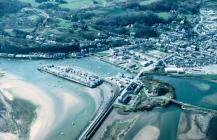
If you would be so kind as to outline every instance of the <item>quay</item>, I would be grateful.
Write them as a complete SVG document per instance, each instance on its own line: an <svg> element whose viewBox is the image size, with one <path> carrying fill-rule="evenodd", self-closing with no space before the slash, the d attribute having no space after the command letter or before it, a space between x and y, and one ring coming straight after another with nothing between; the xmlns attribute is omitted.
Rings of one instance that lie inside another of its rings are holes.
<svg viewBox="0 0 217 140"><path fill-rule="evenodd" d="M52 53L54 54L48 53L39 53L23 54L18 54L4 53L0 53L0 58L16 59L28 59L32 60L31 59L35 60L42 59L61 59L69 57L66 55L68 54L62 53Z"/></svg>
<svg viewBox="0 0 217 140"><path fill-rule="evenodd" d="M103 80L97 76L90 73L86 72L80 68L74 66L73 68L68 66L61 66L49 65L45 65L38 68L39 71L46 72L55 76L57 76L70 81L81 84L82 85L92 88L94 88L102 84L103 82Z"/></svg>

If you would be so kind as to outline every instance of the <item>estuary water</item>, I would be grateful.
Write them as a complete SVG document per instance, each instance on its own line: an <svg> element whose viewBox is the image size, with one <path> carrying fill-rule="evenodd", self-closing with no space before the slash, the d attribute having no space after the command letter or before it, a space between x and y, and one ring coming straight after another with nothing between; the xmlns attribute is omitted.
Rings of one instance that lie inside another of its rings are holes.
<svg viewBox="0 0 217 140"><path fill-rule="evenodd" d="M119 73L126 73L125 71L106 63L102 62L95 58L85 58L81 59L75 59L53 60L14 60L0 59L0 69L14 75L18 76L21 80L32 84L38 88L44 91L52 100L54 104L55 108L56 119L53 123L52 130L46 138L46 140L71 140L76 139L95 114L97 109L94 98L89 94L95 94L88 92L87 88L82 86L54 76L44 73L39 72L37 69L40 65L50 64L67 65L74 66L78 66L84 69L101 76L115 75ZM62 93L66 93L73 96L73 100L72 98L70 102L70 98L62 100ZM65 101L68 104L76 102L73 106L67 108L67 110L63 112ZM28 90L25 90L26 94L28 94Z"/></svg>
<svg viewBox="0 0 217 140"><path fill-rule="evenodd" d="M48 74L39 72L37 69L40 65L49 64L56 64L63 65L78 66L91 72L101 76L114 75L119 73L123 73L127 74L127 72L110 64L101 61L93 57L89 58L76 59L54 60L14 60L0 59L0 70L8 72L18 76L25 81L33 84L41 89L46 92L46 94L50 96L55 104L55 112L56 116L61 116L60 113L62 113L62 108L61 104L63 104L59 97L61 95L61 91L67 92L77 99L80 102L68 110L66 115L64 118L56 117L56 122L54 122L52 131L49 134L46 140L71 140L76 139L94 115L97 109L95 102L93 98L87 90L84 90L84 87L79 85ZM213 109L217 109L217 83L196 79L187 79L175 78L164 76L156 76L155 78L169 83L175 87L177 100L196 105ZM157 108L153 110L148 112L144 112L144 115L136 123L133 128L130 132L126 137L127 140L132 140L141 128L142 129L146 125L156 125L160 129L160 133L159 140L172 140L176 139L177 133L177 128L179 121L181 110L175 106L172 105L166 108ZM28 94L28 91L25 92Z"/></svg>
<svg viewBox="0 0 217 140"><path fill-rule="evenodd" d="M161 76L157 76L156 78L170 84L175 88L176 92L176 99L180 101L194 105L211 109L217 110L217 83L211 82L206 80L196 79L185 79ZM172 140L176 139L177 133L180 114L183 111L178 108L174 106L169 106L171 107L161 109L162 114L159 120L160 120L160 128L161 132L159 140L163 140L167 139L168 140Z"/></svg>
<svg viewBox="0 0 217 140"><path fill-rule="evenodd" d="M199 79L191 79L177 78L166 76L155 76L155 79L157 79L165 82L170 84L175 88L176 94L176 99L183 102L198 106L217 110L217 83ZM178 107L174 105L170 105L170 106L162 108L156 108L151 111L144 112L144 115L138 120L130 131L125 138L127 139L125 140L132 140L136 135L144 126L148 126L150 125L154 126L159 129L160 133L159 138L158 140L173 140L177 139L177 133L180 116L180 115L183 111Z"/></svg>

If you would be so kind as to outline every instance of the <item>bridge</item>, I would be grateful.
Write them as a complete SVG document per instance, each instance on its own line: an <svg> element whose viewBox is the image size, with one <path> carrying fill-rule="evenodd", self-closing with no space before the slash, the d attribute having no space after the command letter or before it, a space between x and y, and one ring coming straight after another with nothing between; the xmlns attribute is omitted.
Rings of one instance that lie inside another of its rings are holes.
<svg viewBox="0 0 217 140"><path fill-rule="evenodd" d="M202 107L201 107L187 103L184 103L184 102L173 99L166 97L156 97L154 98L159 98L161 99L170 101L170 102L179 106L183 109L186 110L193 111L201 113L208 113L217 114L217 110L210 109Z"/></svg>
<svg viewBox="0 0 217 140"><path fill-rule="evenodd" d="M127 88L132 84L137 81L140 76L145 72L145 70L141 70L135 77L121 93L116 92L116 93L114 96L102 111L99 113L97 115L91 122L87 127L83 133L82 133L78 139L79 140L87 140L91 139L91 138L98 129L103 122L112 110L113 109L113 105L117 99L117 98L122 96L127 92ZM217 114L217 110L214 110L201 107L193 105L179 101L166 97L155 97L153 98L158 98L163 100L167 100L179 106L183 109L192 111L196 111L202 113L210 113Z"/></svg>

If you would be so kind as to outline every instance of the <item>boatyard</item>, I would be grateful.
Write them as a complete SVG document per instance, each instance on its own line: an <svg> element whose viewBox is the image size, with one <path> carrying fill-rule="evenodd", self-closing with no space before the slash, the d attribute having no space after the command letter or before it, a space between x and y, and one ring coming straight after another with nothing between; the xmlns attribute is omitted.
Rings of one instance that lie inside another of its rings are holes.
<svg viewBox="0 0 217 140"><path fill-rule="evenodd" d="M125 84L119 84L120 93L118 89L105 105L106 106L102 107L81 134L78 140L88 140L92 138L101 126L106 118L115 110L121 110L124 112L135 112L153 109L154 107L161 106L165 106L171 103L179 107L184 110L189 110L195 112L210 113L214 115L216 114L215 110L208 109L200 107L183 102L175 100L176 95L175 94L175 90L172 86L167 83L162 82L159 80L154 80L151 75L148 75L145 71L141 71L132 79L131 77L119 76L126 80ZM91 88L99 86L103 81L99 77L95 75L85 71L78 67L74 67L54 65L44 65L37 69L51 74L86 86ZM107 82L110 80L114 82L120 82L117 80L115 80L111 77L101 78L105 80L109 80L103 82ZM134 123L130 123L131 126Z"/></svg>
<svg viewBox="0 0 217 140"><path fill-rule="evenodd" d="M116 91L116 86L105 81L96 87L92 88L82 85L81 84L58 76L54 76L45 72L42 72L36 69L38 68L50 64L57 66L65 66L73 68L77 68L82 69L82 73L87 72L91 75L99 75L99 77L109 76L113 76L118 72L125 73L120 69L112 66L93 58L83 58L81 59L66 59L57 61L47 60L13 60L1 59L0 64L2 69L14 75L13 80L12 81L10 76L9 78L7 73L0 73L5 77L4 82L0 80L0 82L4 87L18 96L17 98L20 98L20 96L25 99L26 89L29 90L27 98L29 100L39 107L39 114L36 119L35 122L36 125L41 125L36 129L32 130L31 133L38 132L36 137L39 139L43 139L46 133L46 139L58 140L63 139L77 139L90 123L94 120L97 115L105 109L110 102L114 95ZM88 63L97 66L93 68L87 65L84 63ZM45 118L42 113L47 114ZM11 67L16 67L16 69L11 69ZM35 86L33 87L31 83L34 83ZM45 129L50 130L45 132Z"/></svg>
<svg viewBox="0 0 217 140"><path fill-rule="evenodd" d="M0 136L0 140L217 140L217 31L217 0L0 0Z"/></svg>
<svg viewBox="0 0 217 140"><path fill-rule="evenodd" d="M118 92L114 93L115 92L113 88L108 91L114 94L103 98L107 100L106 101L101 109L97 111L95 115L91 115L86 123L84 123L82 129L81 127L83 133L76 134L73 138L77 138L80 136L81 139L87 139L91 137L95 138L95 133L98 133L99 129L104 125L104 120L110 119L109 117L111 113L118 110L114 107L114 103L119 101L119 99L123 99L120 97L129 96L139 96L144 94L140 92L146 91L139 88L142 87L146 87L146 89L151 88L148 84L153 85L153 83L146 83L145 81L141 82L141 77L144 76L144 72L142 71L136 76L133 79L133 76L126 76L118 73L117 71L112 73L112 75L108 75L108 73L113 71L108 69L112 67L112 65L108 65L105 63L98 62L98 59L94 59L95 64L99 64L103 66L102 68L106 68L107 70L103 74L99 72L99 76L95 79L103 79L103 83L102 83L96 87L105 88L101 86L108 82L107 80L111 82L116 85L118 85L122 92ZM77 77L82 78L83 74L86 77L97 76L93 71L102 67L96 67L96 69L91 69L94 67L85 67L86 65L78 67L82 59L80 60L60 60L65 63L63 64L54 63L49 65L46 65L51 62L46 60L45 62L41 61L33 61L38 64L34 67L42 70L39 71L51 73L46 70L52 70L51 74L56 76L49 76L49 74L44 74L36 70L35 73L40 74L42 79L47 78L51 78L55 81L56 80L64 81L64 85L68 81L73 81L66 84L70 87L75 85L71 83L75 83L76 87L73 87L73 89L80 85L81 85L81 81L75 82L74 79L66 79L66 75L70 76L76 73L73 71L72 73L71 69L79 70L79 74L77 73ZM150 90L154 92L143 92L147 95L157 99L158 94L155 94L157 90ZM72 116L70 124L72 124L70 129L76 129L78 122L74 120ZM67 133L58 129L58 138L64 137ZM12 72L15 73L18 71L21 71L21 69L18 65L17 69ZM161 101L175 101L171 100L162 98ZM60 86L56 86L51 88L62 88L63 84ZM81 88L93 89L86 85L83 87ZM134 102L133 100L126 104L127 106ZM31 74L27 76L28 80L33 75ZM6 63L11 63L14 67L13 61L9 61ZM129 123L130 127L135 123ZM188 102L180 100L184 103L188 103ZM25 73L20 72L22 76ZM187 106L185 106L188 110L190 108ZM2 67L5 67L3 63L2 62ZM94 92L90 94L94 96ZM158 88L161 90L165 91L161 88ZM179 98L178 96L177 100L180 101ZM26 59L25 62L29 62ZM20 61L20 65L23 63ZM28 65L29 68L32 65ZM58 81L56 84L59 85ZM39 80L41 84L41 79ZM189 110L194 110L193 108ZM90 63L93 63L91 60ZM85 59L84 57L84 61L86 61ZM82 96L86 94L82 94ZM186 108L182 108L185 110ZM155 83L159 84L158 82ZM44 70L41 69L44 68ZM136 99L137 98L131 98ZM74 64L69 64L72 63ZM150 77L145 77L148 78ZM108 93L103 93L106 94ZM74 100L69 100L72 101Z"/></svg>
<svg viewBox="0 0 217 140"><path fill-rule="evenodd" d="M74 68L67 66L61 66L49 65L45 65L40 67L39 66L38 70L49 73L62 78L78 83L82 85L87 86L93 88L97 87L98 86L103 83L103 80L99 78L99 77L89 73L85 71L78 67L72 67Z"/></svg>

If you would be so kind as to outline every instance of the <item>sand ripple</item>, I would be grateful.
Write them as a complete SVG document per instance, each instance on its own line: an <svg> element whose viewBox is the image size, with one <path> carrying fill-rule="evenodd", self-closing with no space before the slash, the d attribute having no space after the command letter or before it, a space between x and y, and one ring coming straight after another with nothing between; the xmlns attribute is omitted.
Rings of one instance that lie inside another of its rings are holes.
<svg viewBox="0 0 217 140"><path fill-rule="evenodd" d="M154 126L148 125L149 126L145 126L142 130L141 129L135 137L134 140L157 140L159 138L160 132L159 128L158 128Z"/></svg>
<svg viewBox="0 0 217 140"><path fill-rule="evenodd" d="M69 109L73 107L74 105L79 104L79 100L77 100L72 94L65 92L67 93L61 93L59 97L57 97L61 100L62 104L59 106L63 106L61 111L58 110L58 115L55 114L57 110L54 102L52 98L45 92L39 88L35 86L34 85L24 81L19 77L15 76L16 75L6 74L8 75L1 79L0 84L0 88L8 90L15 97L23 99L29 101L35 105L37 106L37 111L36 109L37 116L33 123L31 127L30 134L30 140L41 140L45 139L49 132L51 132L57 124L57 121L55 121L58 117L58 121L59 120L63 120ZM14 139L8 135L7 136L7 140Z"/></svg>

